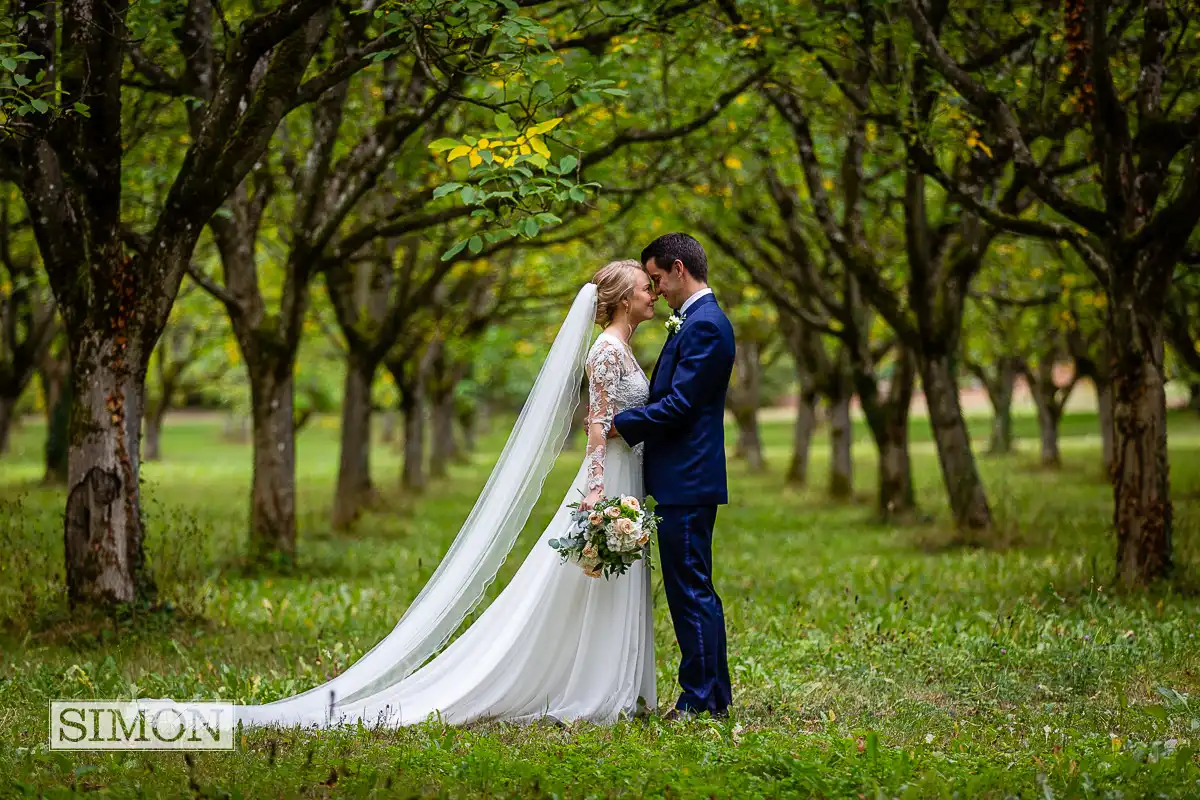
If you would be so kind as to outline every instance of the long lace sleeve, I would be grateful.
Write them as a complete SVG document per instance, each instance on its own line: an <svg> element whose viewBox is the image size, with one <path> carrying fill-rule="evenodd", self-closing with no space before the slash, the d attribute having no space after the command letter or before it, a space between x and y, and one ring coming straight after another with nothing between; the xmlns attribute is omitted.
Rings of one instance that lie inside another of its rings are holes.
<svg viewBox="0 0 1200 800"><path fill-rule="evenodd" d="M587 370L589 381L589 410L587 429L588 434L586 456L587 486L589 491L598 490L603 492L604 482L604 466L608 436L616 411L611 392L620 380L622 354L613 343L600 339L588 357Z"/></svg>

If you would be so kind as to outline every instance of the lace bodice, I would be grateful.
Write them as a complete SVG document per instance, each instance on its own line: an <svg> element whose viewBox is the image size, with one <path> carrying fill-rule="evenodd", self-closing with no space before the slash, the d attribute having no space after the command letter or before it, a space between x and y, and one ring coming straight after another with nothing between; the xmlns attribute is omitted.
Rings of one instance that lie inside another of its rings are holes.
<svg viewBox="0 0 1200 800"><path fill-rule="evenodd" d="M587 373L589 381L588 443L586 460L589 491L598 489L603 493L604 479L604 462L607 451L608 435L615 415L623 410L645 404L649 395L649 381L626 344L610 334L601 333L590 350L587 360Z"/></svg>

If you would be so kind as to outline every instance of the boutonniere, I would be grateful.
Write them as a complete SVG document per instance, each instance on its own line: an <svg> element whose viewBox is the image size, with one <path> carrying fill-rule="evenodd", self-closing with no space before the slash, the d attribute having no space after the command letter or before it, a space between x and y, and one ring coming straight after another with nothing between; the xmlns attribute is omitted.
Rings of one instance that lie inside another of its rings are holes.
<svg viewBox="0 0 1200 800"><path fill-rule="evenodd" d="M682 326L686 318L686 315L681 314L677 315L673 315L666 320L665 325L669 335L674 335L678 333Z"/></svg>

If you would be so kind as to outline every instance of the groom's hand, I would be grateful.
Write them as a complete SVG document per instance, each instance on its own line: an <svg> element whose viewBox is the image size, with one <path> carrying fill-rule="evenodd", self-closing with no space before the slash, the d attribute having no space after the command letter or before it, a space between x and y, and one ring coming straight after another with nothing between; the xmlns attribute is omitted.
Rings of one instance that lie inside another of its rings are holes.
<svg viewBox="0 0 1200 800"><path fill-rule="evenodd" d="M621 438L621 435L617 428L615 424L610 425L607 437L608 439Z"/></svg>

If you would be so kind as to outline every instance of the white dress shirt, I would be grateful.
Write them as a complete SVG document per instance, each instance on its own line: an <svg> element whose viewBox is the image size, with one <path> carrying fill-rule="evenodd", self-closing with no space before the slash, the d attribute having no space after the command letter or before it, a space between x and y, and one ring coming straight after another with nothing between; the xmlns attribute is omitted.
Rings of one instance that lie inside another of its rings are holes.
<svg viewBox="0 0 1200 800"><path fill-rule="evenodd" d="M696 292L687 299L680 308L679 312L681 315L686 314L688 309L704 296L714 294L711 288L707 287Z"/></svg>

